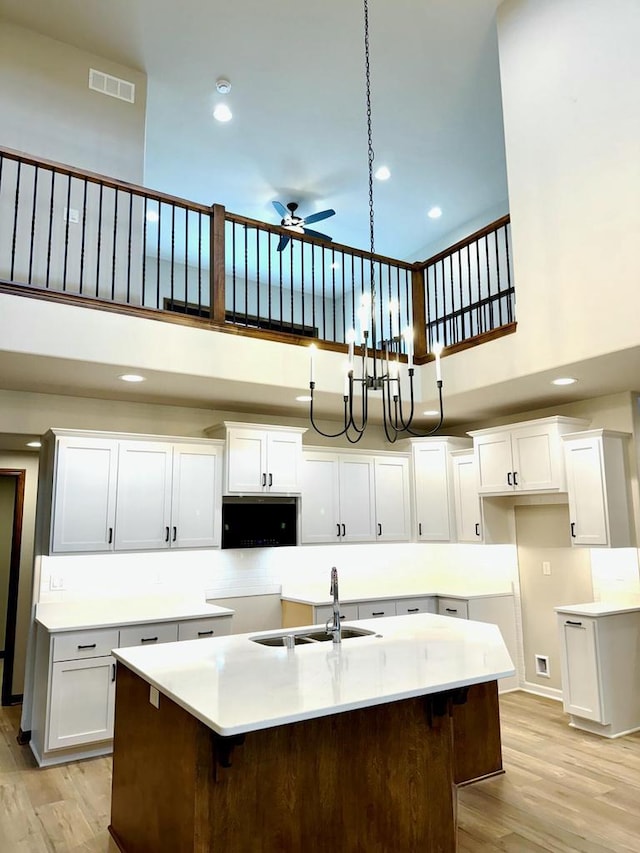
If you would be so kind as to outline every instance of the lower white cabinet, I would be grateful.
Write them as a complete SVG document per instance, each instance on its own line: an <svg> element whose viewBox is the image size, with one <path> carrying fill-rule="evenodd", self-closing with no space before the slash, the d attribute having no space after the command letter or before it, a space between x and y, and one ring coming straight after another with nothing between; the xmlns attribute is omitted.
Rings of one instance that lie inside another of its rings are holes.
<svg viewBox="0 0 640 853"><path fill-rule="evenodd" d="M591 616L580 610L556 608L560 636L563 703L565 712L570 714L570 726L608 737L616 737L640 729L640 662L637 651L640 634L640 610L635 610Z"/></svg>
<svg viewBox="0 0 640 853"><path fill-rule="evenodd" d="M468 606L468 601L450 598L442 598L438 597L438 614L453 617L451 618L469 619Z"/></svg>
<svg viewBox="0 0 640 853"><path fill-rule="evenodd" d="M414 598L405 598L396 600L396 615L408 615L422 613L436 613L437 609L437 600L436 596L422 596Z"/></svg>
<svg viewBox="0 0 640 853"><path fill-rule="evenodd" d="M231 634L231 615L218 616L118 626L101 629L84 629L51 633L43 625L37 624L35 681L33 703L31 747L39 765L44 766L109 753L113 736L115 698L116 663L111 654L113 648L161 643Z"/></svg>
<svg viewBox="0 0 640 853"><path fill-rule="evenodd" d="M394 616L396 615L396 601L387 599L376 601L369 601L358 604L358 619L367 619Z"/></svg>

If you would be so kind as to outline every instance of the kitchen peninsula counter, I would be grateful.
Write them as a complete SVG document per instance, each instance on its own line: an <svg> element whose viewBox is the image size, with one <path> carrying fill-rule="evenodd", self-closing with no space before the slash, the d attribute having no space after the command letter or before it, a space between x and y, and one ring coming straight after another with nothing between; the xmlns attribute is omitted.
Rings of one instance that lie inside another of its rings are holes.
<svg viewBox="0 0 640 853"><path fill-rule="evenodd" d="M455 784L502 771L496 679L513 673L513 666L497 626L427 614L359 621L356 626L376 632L370 636L284 648L259 645L247 634L147 648L114 650L118 662L111 832L123 851L282 851L327 847L350 853L357 850L451 851L455 849Z"/></svg>

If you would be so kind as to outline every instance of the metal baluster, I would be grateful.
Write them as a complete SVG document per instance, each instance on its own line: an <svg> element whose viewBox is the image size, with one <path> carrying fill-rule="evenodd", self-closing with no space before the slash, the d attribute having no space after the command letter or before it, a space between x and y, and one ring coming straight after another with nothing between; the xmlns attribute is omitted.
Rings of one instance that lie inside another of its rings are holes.
<svg viewBox="0 0 640 853"><path fill-rule="evenodd" d="M148 203L148 197L144 196L142 216L143 216L142 255L142 305L146 306L146 257L147 235L147 229L148 223L147 219Z"/></svg>
<svg viewBox="0 0 640 853"><path fill-rule="evenodd" d="M170 301L173 308L174 305L174 295L175 259L175 204L171 204L171 245L170 278Z"/></svg>
<svg viewBox="0 0 640 853"><path fill-rule="evenodd" d="M202 211L198 211L198 257L197 261L198 269L198 311L199 315L202 315L202 224Z"/></svg>
<svg viewBox="0 0 640 853"><path fill-rule="evenodd" d="M266 232L267 250L267 272L268 294L268 312L270 325L272 321L273 308L272 279L271 256L270 246L271 240L271 235L269 231Z"/></svg>
<svg viewBox="0 0 640 853"><path fill-rule="evenodd" d="M118 212L118 207L119 191L116 186L114 197L113 237L112 256L111 300L115 301L115 288L116 268L117 234Z"/></svg>
<svg viewBox="0 0 640 853"><path fill-rule="evenodd" d="M332 340L335 341L336 339L336 293L335 286L336 282L335 269L335 265L332 265L332 327L333 325L332 334Z"/></svg>
<svg viewBox="0 0 640 853"><path fill-rule="evenodd" d="M54 210L55 175L55 171L51 171L51 185L50 194L49 217L48 242L47 247L47 259L46 270L45 287L49 288L52 241L53 218Z"/></svg>
<svg viewBox="0 0 640 853"><path fill-rule="evenodd" d="M511 280L510 260L509 241L509 223L504 225L505 233L505 244L506 266L507 279L509 296L508 307L508 321L513 323L514 315L514 310Z"/></svg>
<svg viewBox="0 0 640 853"><path fill-rule="evenodd" d="M79 282L79 293L83 294L84 276L84 266L86 242L87 205L88 191L88 181L85 179L83 183L83 209L82 222L81 245L80 259Z"/></svg>
<svg viewBox="0 0 640 853"><path fill-rule="evenodd" d="M189 262L189 212L188 208L184 208L185 230L185 266L184 287L185 291L184 296L185 315L188 313L188 298L189 282L188 278Z"/></svg>
<svg viewBox="0 0 640 853"><path fill-rule="evenodd" d="M495 257L496 261L496 280L498 299L499 323L501 327L503 324L503 315L501 291L500 280L500 264L498 242L498 232L496 229L494 233Z"/></svg>
<svg viewBox="0 0 640 853"><path fill-rule="evenodd" d="M311 250L311 261L312 265L311 278L311 326L314 330L316 326L315 290L315 265L316 249L319 249L322 258L323 248L320 246L312 245Z"/></svg>
<svg viewBox="0 0 640 853"><path fill-rule="evenodd" d="M126 298L127 304L130 304L131 282L131 267L132 245L132 229L133 207L133 193L129 192L129 211L128 234L127 268L127 277Z"/></svg>
<svg viewBox="0 0 640 853"><path fill-rule="evenodd" d="M21 161L17 160L16 181L15 197L14 206L14 215L12 239L10 279L12 282L14 279L16 245L17 237L17 231L19 204L19 197L21 170Z"/></svg>
<svg viewBox="0 0 640 853"><path fill-rule="evenodd" d="M36 214L37 206L37 191L39 170L39 166L35 164L34 171L33 200L32 205L31 228L31 234L29 256L28 283L32 284L33 258L35 239ZM1 180L2 158L0 158L0 178Z"/></svg>
<svg viewBox="0 0 640 853"><path fill-rule="evenodd" d="M281 326L283 329L284 319L284 311L283 288L283 252L278 252L279 264L279 309L280 315L279 317ZM279 243L279 236L276 234L276 239Z"/></svg>
<svg viewBox="0 0 640 853"><path fill-rule="evenodd" d="M327 251L323 246L322 253L322 284L321 288L322 292L322 339L326 338L326 273ZM335 250L331 247L331 263L334 263Z"/></svg>
<svg viewBox="0 0 640 853"><path fill-rule="evenodd" d="M156 284L156 308L160 308L161 276L161 269L160 265L161 255L161 248L162 206L162 202L158 200L157 240L156 251L157 255L156 260L157 265Z"/></svg>
<svg viewBox="0 0 640 853"><path fill-rule="evenodd" d="M255 233L256 245L256 314L258 318L258 328L260 328L260 320L261 316L260 307L260 230L257 228Z"/></svg>
<svg viewBox="0 0 640 853"><path fill-rule="evenodd" d="M66 221L65 226L63 265L62 286L62 290L66 292L66 277L67 271L68 251L69 229L71 195L71 177L70 173L67 177Z"/></svg>
<svg viewBox="0 0 640 853"><path fill-rule="evenodd" d="M290 243L290 249L289 278L290 300L290 325L292 331L293 329L294 307L294 253L295 249L298 244L296 240L292 239Z"/></svg>
<svg viewBox="0 0 640 853"><path fill-rule="evenodd" d="M249 307L248 286L248 229L246 226L244 229L244 293L245 297L244 306L244 323L245 327L248 326Z"/></svg>
<svg viewBox="0 0 640 853"><path fill-rule="evenodd" d="M103 204L103 192L104 188L102 182L99 185L99 199L98 212L97 235L96 264L96 273L95 296L99 297L100 266L102 239L102 226Z"/></svg>
<svg viewBox="0 0 640 853"><path fill-rule="evenodd" d="M482 304L481 274L480 265L479 240L475 240L476 254L476 267L477 275L478 297L478 309L477 311L478 333L483 333L485 330L484 316L485 316Z"/></svg>
<svg viewBox="0 0 640 853"><path fill-rule="evenodd" d="M305 284L305 254L309 244L301 240L300 242L301 258L301 285L300 289L301 297L301 313L302 325L304 328L305 314L305 290L304 292ZM293 330L293 321L292 323L292 332Z"/></svg>
<svg viewBox="0 0 640 853"><path fill-rule="evenodd" d="M232 271L233 293L233 300L232 307L233 313L232 320L235 325L236 321L237 310L236 293L236 223L232 223L231 227L232 229ZM213 306L210 306L210 311L213 311ZM211 252L211 246L210 248L210 254Z"/></svg>

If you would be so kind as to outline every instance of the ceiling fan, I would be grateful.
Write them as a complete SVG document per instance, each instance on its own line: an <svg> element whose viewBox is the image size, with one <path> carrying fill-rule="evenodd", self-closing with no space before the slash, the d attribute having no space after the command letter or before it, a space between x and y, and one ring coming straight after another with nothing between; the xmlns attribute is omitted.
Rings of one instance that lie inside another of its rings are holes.
<svg viewBox="0 0 640 853"><path fill-rule="evenodd" d="M279 201L272 201L273 205L275 209L282 218L281 222L281 226L299 234L305 234L322 240L331 241L332 238L327 235L305 227L311 223L317 222L335 215L335 210L329 209L311 214L306 217L301 217L296 215L298 204L294 202L287 203L286 207ZM288 236L282 236L277 247L277 251L283 251L290 239Z"/></svg>

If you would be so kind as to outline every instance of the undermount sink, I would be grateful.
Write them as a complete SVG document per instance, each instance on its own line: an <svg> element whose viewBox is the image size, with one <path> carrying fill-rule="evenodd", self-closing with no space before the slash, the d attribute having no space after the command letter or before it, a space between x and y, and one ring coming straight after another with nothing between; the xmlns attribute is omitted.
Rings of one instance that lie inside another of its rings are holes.
<svg viewBox="0 0 640 853"><path fill-rule="evenodd" d="M251 641L262 645L274 647L285 647L289 645L301 645L322 642L329 642L333 640L332 635L322 630L297 634L291 632L278 635L250 637ZM374 635L374 631L357 628L348 627L344 627L341 632L341 636L343 640L354 638Z"/></svg>

